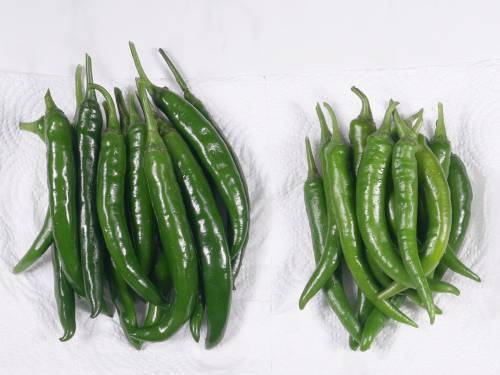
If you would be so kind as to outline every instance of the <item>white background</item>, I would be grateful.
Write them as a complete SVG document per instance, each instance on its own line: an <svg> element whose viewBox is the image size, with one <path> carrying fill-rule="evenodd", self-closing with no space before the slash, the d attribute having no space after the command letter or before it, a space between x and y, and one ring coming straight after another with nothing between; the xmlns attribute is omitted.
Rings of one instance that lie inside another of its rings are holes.
<svg viewBox="0 0 500 375"><path fill-rule="evenodd" d="M0 368L2 373L151 374L332 374L422 374L499 374L500 315L498 230L500 118L500 7L493 1L428 1L425 5L403 1L136 1L19 1L3 3L0 9L0 255L0 296L3 300L0 324ZM57 339L60 331L54 309L49 259L25 275L15 276L9 272L39 229L46 205L44 147L35 137L17 131L17 121L37 118L43 111L41 96L50 86L59 105L72 114L72 76L75 64L82 62L84 51L93 55L96 81L131 87L135 73L126 41L135 40L149 75L156 78L168 76L155 49L163 46L179 61L195 92L207 102L239 154L248 179L253 202L252 237L233 306L232 319L225 342L215 350L205 351L183 331L167 343L148 345L141 353L129 348L121 336L117 322L104 318L89 320L87 312L79 311L77 333L71 342L60 344ZM422 313L406 308L422 327L418 330L391 324L369 353L354 353L348 350L347 338L320 297L303 312L298 312L297 298L312 269L312 257L301 193L304 171L303 136L308 135L317 141L318 133L313 108L316 101L331 100L345 129L360 107L349 89L351 84L359 85L370 97L376 119L380 119L390 96L400 101L404 114L425 107L427 132L435 117L435 102L443 100L451 141L466 163L474 182L473 224L464 247L464 258L479 271L485 282L480 285L455 277L451 279L462 291L460 298L438 297L445 315L431 328Z"/></svg>

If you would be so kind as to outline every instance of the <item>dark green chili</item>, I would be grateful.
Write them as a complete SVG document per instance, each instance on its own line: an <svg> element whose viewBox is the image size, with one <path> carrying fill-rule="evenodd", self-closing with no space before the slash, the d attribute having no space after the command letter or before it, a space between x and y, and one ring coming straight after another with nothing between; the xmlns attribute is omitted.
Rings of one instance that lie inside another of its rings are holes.
<svg viewBox="0 0 500 375"><path fill-rule="evenodd" d="M313 273L309 279L299 299L299 308L303 309L309 301L316 295L332 276L339 266L341 259L340 245L338 233L335 220L333 205L333 198L330 194L330 190L325 188L325 195L328 218L328 227L324 246L319 260ZM318 103L316 108L321 130L321 139L319 148L322 167L323 167L324 185L326 187L331 186L331 180L325 168L326 160L325 149L331 138L331 134L329 130L323 113Z"/></svg>
<svg viewBox="0 0 500 375"><path fill-rule="evenodd" d="M105 98L108 107L109 115L108 125L102 137L98 168L97 203L99 221L107 249L118 272L128 285L141 297L147 301L159 305L163 304L163 300L159 292L141 269L132 244L126 221L125 206L125 188L126 153L124 137L121 133L114 104L110 94L100 85L92 84L91 87L101 92Z"/></svg>
<svg viewBox="0 0 500 375"><path fill-rule="evenodd" d="M144 172L147 180L150 198L157 223L162 246L169 266L174 294L173 301L159 323L154 326L139 328L132 333L134 337L150 341L161 341L166 339L176 332L191 316L198 294L198 267L195 247L180 187L177 182L172 161L165 145L158 131L157 126L146 91L146 82L138 80L139 94L146 120L147 128L147 142L144 157Z"/></svg>
<svg viewBox="0 0 500 375"><path fill-rule="evenodd" d="M328 216L323 181L318 172L314 159L309 140L306 137L306 149L308 169L308 176L304 184L304 198L313 245L314 258L317 264L321 258L321 252L324 251L328 233ZM323 289L328 303L343 325L357 343L360 339L361 328L350 306L344 290L339 278L332 276L327 281Z"/></svg>
<svg viewBox="0 0 500 375"><path fill-rule="evenodd" d="M152 84L146 75L141 65L134 45L130 42L130 47L138 73L145 81L156 105L172 122L175 128L180 132L197 156L202 165L215 184L228 210L231 223L232 241L230 248L230 254L233 259L244 249L248 241L250 208L247 192L236 163L227 145L210 121L205 118L200 112L187 101L175 93L166 88L161 88Z"/></svg>
<svg viewBox="0 0 500 375"><path fill-rule="evenodd" d="M205 308L202 300L201 293L198 298L194 309L190 318L190 325L189 323L191 335L195 342L199 342L200 337L201 325L205 314Z"/></svg>
<svg viewBox="0 0 500 375"><path fill-rule="evenodd" d="M168 294L170 283L170 277L168 269L168 263L164 253L159 245L157 249L156 259L154 263L151 276L153 281L157 287L164 295ZM163 309L156 305L152 304L148 304L148 307L146 317L143 326L151 326L155 325L159 323L164 313L164 309Z"/></svg>
<svg viewBox="0 0 500 375"><path fill-rule="evenodd" d="M59 319L64 332L62 337L59 340L64 342L72 338L75 332L76 327L75 318L75 296L73 288L68 281L62 268L62 259L56 247L54 245L52 253L52 258L54 281L54 291L58 312Z"/></svg>
<svg viewBox="0 0 500 375"><path fill-rule="evenodd" d="M72 128L67 118L54 102L48 89L45 98L46 110L44 118L45 136L47 148L47 165L49 200L49 204L53 228L53 236L61 258L63 270L68 280L78 294L83 295L84 291L78 239L77 189L76 180L75 160L73 146Z"/></svg>
<svg viewBox="0 0 500 375"><path fill-rule="evenodd" d="M103 264L102 257L104 250L97 215L96 194L98 158L103 122L101 111L94 91L90 86L93 82L91 57L86 54L86 70L87 86L85 95L79 107L76 118L75 127L77 150L77 167L79 223L80 227L79 234L84 287L86 297L90 305L92 318L96 317L100 312L103 302Z"/></svg>
<svg viewBox="0 0 500 375"><path fill-rule="evenodd" d="M326 149L326 172L332 180L332 185L327 187L331 192L333 198L336 221L340 239L342 251L348 267L358 286L371 302L386 315L398 321L415 327L418 325L403 313L390 302L382 300L377 297L378 289L364 257L362 250L362 241L358 230L355 209L354 184L350 160L351 156L349 146L344 143L338 124L334 118L334 113L330 106L325 103L330 112L333 122L333 131L331 140Z"/></svg>

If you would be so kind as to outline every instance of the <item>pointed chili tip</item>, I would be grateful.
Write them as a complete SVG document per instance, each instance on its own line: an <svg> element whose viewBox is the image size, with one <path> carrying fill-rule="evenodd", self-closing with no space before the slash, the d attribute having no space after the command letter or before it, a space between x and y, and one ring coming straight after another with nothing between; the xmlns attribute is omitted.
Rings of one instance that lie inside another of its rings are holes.
<svg viewBox="0 0 500 375"><path fill-rule="evenodd" d="M317 116L320 123L321 139L321 143L325 143L330 140L331 136L331 133L326 122L326 120L323 112L321 108L320 103L317 103L315 108L316 110Z"/></svg>
<svg viewBox="0 0 500 375"><path fill-rule="evenodd" d="M328 112L332 122L332 140L338 141L341 142L342 140L342 134L334 111L330 104L326 102L323 102L323 106L327 109L327 113Z"/></svg>
<svg viewBox="0 0 500 375"><path fill-rule="evenodd" d="M47 89L44 99L47 111L48 110L53 109L57 108L57 107L53 99L51 94L50 89Z"/></svg>
<svg viewBox="0 0 500 375"><path fill-rule="evenodd" d="M63 336L58 339L62 342L63 342L67 341L73 337L75 332L75 330L73 329L69 329L64 332Z"/></svg>
<svg viewBox="0 0 500 375"><path fill-rule="evenodd" d="M352 85L351 90L351 91L358 96L362 103L362 107L359 115L358 116L359 119L363 119L367 121L373 121L373 117L370 106L369 101L366 95L358 88Z"/></svg>
<svg viewBox="0 0 500 375"><path fill-rule="evenodd" d="M318 176L318 172L317 167L315 162L309 137L306 137L305 139L306 153L308 169L308 178L313 178Z"/></svg>

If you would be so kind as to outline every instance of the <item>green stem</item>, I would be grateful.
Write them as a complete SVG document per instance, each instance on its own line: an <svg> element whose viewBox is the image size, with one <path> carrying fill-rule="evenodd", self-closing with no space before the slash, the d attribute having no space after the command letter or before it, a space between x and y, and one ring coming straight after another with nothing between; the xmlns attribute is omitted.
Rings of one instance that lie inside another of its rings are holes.
<svg viewBox="0 0 500 375"><path fill-rule="evenodd" d="M444 119L443 107L442 103L438 103L438 119L437 117L435 132L434 137L438 137L447 138Z"/></svg>
<svg viewBox="0 0 500 375"><path fill-rule="evenodd" d="M118 113L120 118L120 124L123 132L125 133L129 125L130 121L129 111L128 111L126 102L125 101L123 94L120 88L116 87L114 89L114 94L118 109Z"/></svg>
<svg viewBox="0 0 500 375"><path fill-rule="evenodd" d="M414 124L412 128L412 129L415 134L418 134L420 131L424 123L423 118L423 108L420 112L419 110L419 114L416 118L415 126Z"/></svg>
<svg viewBox="0 0 500 375"><path fill-rule="evenodd" d="M187 84L175 65L167 54L164 49L160 48L159 51L160 54L165 61L169 67L169 68L174 76L175 79L181 89L184 93L188 92L189 94L189 89Z"/></svg>
<svg viewBox="0 0 500 375"><path fill-rule="evenodd" d="M39 135L40 123L44 121L44 116L41 116L40 118L32 122L20 122L19 127L22 130L30 132Z"/></svg>
<svg viewBox="0 0 500 375"><path fill-rule="evenodd" d="M87 86L86 91L86 98L96 100L96 97L95 90L90 87L94 82L93 81L93 75L92 62L91 58L89 54L86 54L85 57L86 79Z"/></svg>
<svg viewBox="0 0 500 375"><path fill-rule="evenodd" d="M351 90L351 91L358 96L362 103L362 106L360 114L358 115L358 119L362 119L368 121L373 121L373 118L368 98L367 97L363 92L356 87L352 85Z"/></svg>
<svg viewBox="0 0 500 375"><path fill-rule="evenodd" d="M316 112L320 123L321 135L321 143L325 143L329 141L332 135L329 129L323 112L319 103L317 103L316 106Z"/></svg>
<svg viewBox="0 0 500 375"><path fill-rule="evenodd" d="M83 101L84 97L83 80L82 81L83 70L83 66L79 64L76 68L75 73L75 86L76 104L77 111Z"/></svg>
<svg viewBox="0 0 500 375"><path fill-rule="evenodd" d="M145 81L149 86L154 86L146 74L143 68L138 54L135 45L132 41L129 41L129 45L130 49L136 69L141 79Z"/></svg>
<svg viewBox="0 0 500 375"><path fill-rule="evenodd" d="M415 120L419 118L421 116L423 116L424 109L422 107L420 110L415 113L411 115L405 120L408 125L408 126L412 127Z"/></svg>
<svg viewBox="0 0 500 375"><path fill-rule="evenodd" d="M133 92L129 92L127 99L128 101L129 110L130 124L136 124L140 122L141 118L138 112L136 104L136 96L135 92L131 91Z"/></svg>
<svg viewBox="0 0 500 375"><path fill-rule="evenodd" d="M416 137L416 133L408 126L406 122L402 120L397 110L394 110L393 115L397 130L400 137L401 139L405 136L413 137L414 138Z"/></svg>
<svg viewBox="0 0 500 375"><path fill-rule="evenodd" d="M162 139L159 133L153 111L149 100L147 95L146 87L148 82L142 79L136 79L140 99L145 117L146 122L147 126L147 143L149 148L154 146L158 146L165 147Z"/></svg>
<svg viewBox="0 0 500 375"><path fill-rule="evenodd" d="M332 141L343 143L342 134L334 111L332 107L326 102L322 103L327 110L331 119L332 123Z"/></svg>
<svg viewBox="0 0 500 375"><path fill-rule="evenodd" d="M44 101L46 106L46 110L48 111L53 109L57 109L58 108L53 99L51 95L50 89L48 89L44 97Z"/></svg>
<svg viewBox="0 0 500 375"><path fill-rule="evenodd" d="M378 131L377 132L390 134L391 128L391 119L394 112L399 104L400 103L391 99L390 100L388 107L386 111L381 125Z"/></svg>
<svg viewBox="0 0 500 375"><path fill-rule="evenodd" d="M319 177L319 173L315 162L310 141L308 137L306 137L305 140L306 150L308 169L308 178L311 178L310 179Z"/></svg>
<svg viewBox="0 0 500 375"><path fill-rule="evenodd" d="M98 91L103 95L108 106L109 116L107 127L108 129L113 130L120 131L120 125L119 123L115 105L113 99L111 95L103 86L93 83L89 87Z"/></svg>

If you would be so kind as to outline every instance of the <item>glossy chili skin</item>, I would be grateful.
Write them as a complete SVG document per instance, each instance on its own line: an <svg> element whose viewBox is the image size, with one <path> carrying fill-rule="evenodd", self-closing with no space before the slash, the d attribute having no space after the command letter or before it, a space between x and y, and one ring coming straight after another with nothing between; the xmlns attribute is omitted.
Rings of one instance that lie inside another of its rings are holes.
<svg viewBox="0 0 500 375"><path fill-rule="evenodd" d="M436 126L435 131L432 137L429 141L429 146L432 151L436 156L443 170L445 177L448 177L449 170L450 166L451 146L446 134L443 111L443 107L442 103L438 103L438 118L436 122Z"/></svg>
<svg viewBox="0 0 500 375"><path fill-rule="evenodd" d="M191 335L195 342L199 342L200 336L201 326L203 321L205 310L201 295L197 299L196 304L192 313L189 324Z"/></svg>
<svg viewBox="0 0 500 375"><path fill-rule="evenodd" d="M122 277L114 265L110 265L109 270L111 274L111 294L119 316L122 329L129 342L135 349L140 350L142 346L142 342L130 336L129 331L137 326L137 313L135 307L134 294Z"/></svg>
<svg viewBox="0 0 500 375"><path fill-rule="evenodd" d="M61 258L63 270L68 280L78 294L83 295L84 291L82 272L80 257L78 231L77 191L75 155L74 156L72 127L69 121L62 111L55 104L48 90L45 98L46 110L44 118L45 138L47 149L47 166L49 205L53 228L53 237Z"/></svg>
<svg viewBox="0 0 500 375"><path fill-rule="evenodd" d="M110 95L105 89L97 85L91 85L105 96L109 108L110 114L108 126L102 135L98 166L97 187L97 198L98 218L108 252L119 274L132 289L142 298L148 302L159 305L163 305L163 300L159 292L142 270L135 254L127 224L125 209L125 183L126 161L126 150L124 138L120 130L115 108Z"/></svg>
<svg viewBox="0 0 500 375"><path fill-rule="evenodd" d="M164 253L160 246L158 247L156 257L153 268L151 272L152 274L151 276L153 281L157 287L164 296L168 295L170 284L170 277L168 269L168 263ZM143 326L150 326L155 325L159 323L165 311L165 310L156 305L148 304L147 312L146 317L144 321Z"/></svg>
<svg viewBox="0 0 500 375"><path fill-rule="evenodd" d="M244 187L247 201L249 201L248 189L244 175L241 166L237 157L229 142L225 138L223 133L201 100L192 93L184 79L177 68L164 50L160 48L159 51L161 55L167 64L179 86L183 92L184 98L196 108L214 127L226 145L234 160ZM239 273L244 258L245 248L243 248L232 260L232 264L235 276ZM227 229L227 210L225 206L223 207L219 206L225 225ZM218 192L214 191L216 198L222 200Z"/></svg>
<svg viewBox="0 0 500 375"><path fill-rule="evenodd" d="M146 178L143 170L147 131L146 126L137 112L135 101L135 94L129 97L129 116L126 128L127 162L126 185L126 191L130 224L132 237L140 264L143 271L147 273L151 270L154 244L153 237L154 219L153 210L151 206Z"/></svg>
<svg viewBox="0 0 500 375"><path fill-rule="evenodd" d="M186 143L177 131L160 119L156 119L164 142L172 159L177 178L181 185L185 197L198 250L198 258L201 262L201 270L204 301L207 320L207 327L206 348L212 348L223 338L229 316L232 293L232 283L231 261L223 223L208 181L205 177L203 171Z"/></svg>
<svg viewBox="0 0 500 375"><path fill-rule="evenodd" d="M95 317L99 314L103 301L103 263L102 258L104 251L97 214L96 190L97 182L97 172L99 152L103 123L103 119L99 104L96 99L95 92L88 86L93 82L92 75L91 59L87 54L86 58L87 78L87 87L85 97L79 107L75 123L76 143L77 151L76 156L77 164L78 200L79 222L80 226L79 235L85 294L91 308L91 317Z"/></svg>
<svg viewBox="0 0 500 375"><path fill-rule="evenodd" d="M450 160L450 166L448 180L450 191L452 207L452 220L451 229L448 247L443 257L442 262L436 270L435 277L440 279L444 274L447 267L453 267L454 271L459 273L476 281L480 281L480 277L466 267L462 265L456 254L463 242L466 232L468 228L471 214L471 205L473 197L473 192L471 183L467 173L466 167L460 158L456 154L452 154Z"/></svg>
<svg viewBox="0 0 500 375"><path fill-rule="evenodd" d="M417 136L418 148L416 154L418 169L419 188L423 193L428 220L428 227L425 241L422 247L421 256L421 261L422 267L426 275L430 275L437 266L442 258L447 247L451 228L452 214L452 210L450 192L446 178L438 160L426 143L425 138L421 135ZM378 295L382 299L396 294L405 289L404 285L395 283Z"/></svg>
<svg viewBox="0 0 500 375"><path fill-rule="evenodd" d="M323 250L325 245L328 231L328 217L323 180L320 176L317 170L309 141L310 140L306 139L306 150L308 165L308 176L304 184L304 200L312 239L315 262L319 262ZM342 324L357 343L360 339L361 329L360 325L349 304L348 299L341 283L336 276L331 276L322 289L325 294L329 305L337 316Z"/></svg>
<svg viewBox="0 0 500 375"><path fill-rule="evenodd" d="M194 241L180 187L176 179L173 163L167 149L160 136L146 92L144 81L139 81L139 93L148 128L147 144L144 156L144 171L148 184L149 193L153 209L157 222L162 247L166 257L172 282L173 292L173 300L159 323L155 326L140 328L132 333L134 337L149 341L163 341L179 330L192 314L198 294L198 263Z"/></svg>
<svg viewBox="0 0 500 375"><path fill-rule="evenodd" d="M331 191L334 203L335 216L339 233L342 251L348 267L358 286L371 302L386 315L396 320L409 325L416 326L415 322L409 318L391 303L377 298L378 288L364 257L362 249L362 243L357 224L354 193L355 189L350 160L351 156L350 149L343 141L338 124L334 123L332 139L324 152L328 155L326 169L332 180L332 185L328 187Z"/></svg>
<svg viewBox="0 0 500 375"><path fill-rule="evenodd" d="M417 150L417 143L415 138L407 137L403 137L394 145L392 160L392 178L394 190L397 241L403 264L422 301L424 301L431 323L435 321L435 315L434 304L429 286L419 258L419 252L417 238L418 184L418 173L417 162L415 154Z"/></svg>
<svg viewBox="0 0 500 375"><path fill-rule="evenodd" d="M75 294L63 271L62 258L54 245L52 253L52 258L54 282L54 291L58 312L59 320L64 331L63 335L59 340L63 342L72 338L76 330L75 315Z"/></svg>
<svg viewBox="0 0 500 375"><path fill-rule="evenodd" d="M316 263L316 267L313 273L309 279L299 299L299 308L303 309L306 305L321 289L333 275L335 271L339 266L341 261L340 243L335 218L332 198L329 194L329 190L325 188L325 195L328 221L325 242L322 248L320 258ZM325 149L331 138L331 134L329 130L323 113L318 103L316 108L321 130L321 138L319 148L320 157L323 168L324 187L331 186L331 180L325 169L326 161ZM336 120L333 116L332 120Z"/></svg>
<svg viewBox="0 0 500 375"><path fill-rule="evenodd" d="M353 152L354 172L356 175L361 161L361 157L365 148L367 137L374 132L375 132L376 128L373 118L370 105L367 96L360 90L353 86L350 90L358 96L362 103L362 107L359 116L351 121L349 129L349 139Z"/></svg>
<svg viewBox="0 0 500 375"><path fill-rule="evenodd" d="M366 146L356 178L356 211L359 230L367 251L380 268L390 277L407 285L412 285L411 281L393 242L389 230L386 211L387 207L387 190L391 173L391 162L394 143L390 133L390 122L392 114L398 103L391 100L382 124L379 129L368 137Z"/></svg>
<svg viewBox="0 0 500 375"><path fill-rule="evenodd" d="M235 258L246 246L248 239L250 220L250 204L245 185L234 159L227 145L211 122L204 117L193 105L180 96L166 88L161 88L153 85L147 78L140 64L134 45L129 43L139 75L148 82L148 90L151 94L156 105L170 120L174 126L181 134L197 156L203 168L210 176L221 195L230 216L232 241L230 248L231 258ZM234 269L236 275L239 269Z"/></svg>

